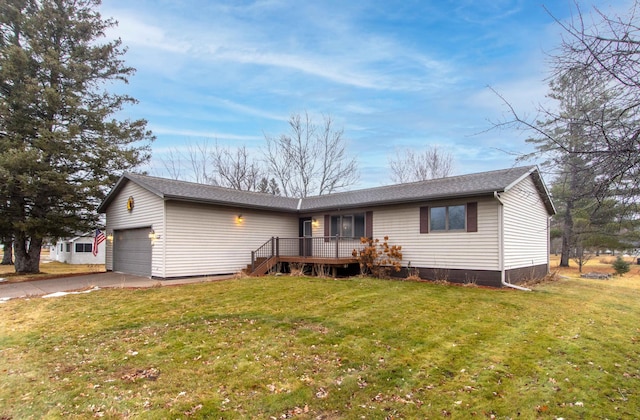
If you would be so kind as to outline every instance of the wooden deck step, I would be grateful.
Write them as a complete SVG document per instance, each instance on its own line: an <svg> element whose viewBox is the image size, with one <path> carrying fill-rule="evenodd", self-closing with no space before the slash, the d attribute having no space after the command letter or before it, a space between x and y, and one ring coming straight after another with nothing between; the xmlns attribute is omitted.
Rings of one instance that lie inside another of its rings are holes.
<svg viewBox="0 0 640 420"><path fill-rule="evenodd" d="M251 271L251 265L249 265L249 274L252 276L260 276L264 275L278 262L278 258L274 256L270 258L258 258L255 263L253 271Z"/></svg>

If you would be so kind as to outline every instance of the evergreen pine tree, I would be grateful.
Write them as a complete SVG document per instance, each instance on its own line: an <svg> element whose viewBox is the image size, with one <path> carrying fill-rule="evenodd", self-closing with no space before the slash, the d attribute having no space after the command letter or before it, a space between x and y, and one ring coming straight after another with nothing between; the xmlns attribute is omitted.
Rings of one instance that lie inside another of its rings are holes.
<svg viewBox="0 0 640 420"><path fill-rule="evenodd" d="M120 40L104 41L105 30L115 25L112 19L103 19L98 12L99 0L3 0L0 4L0 196L4 198L0 205L0 236L14 238L15 272L39 272L40 248L45 238L63 237L78 231L90 230L96 222L95 208L121 173L135 168L149 158L149 145L153 138L144 120L118 120L113 116L126 106L137 102L132 97L107 91L114 82L126 82L135 69L125 65L122 56L124 52Z"/></svg>

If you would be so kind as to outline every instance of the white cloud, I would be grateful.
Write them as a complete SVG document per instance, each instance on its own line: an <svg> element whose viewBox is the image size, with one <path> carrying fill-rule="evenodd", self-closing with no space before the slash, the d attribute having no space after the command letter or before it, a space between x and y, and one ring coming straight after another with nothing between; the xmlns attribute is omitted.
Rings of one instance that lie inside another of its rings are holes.
<svg viewBox="0 0 640 420"><path fill-rule="evenodd" d="M150 127L155 135L165 135L189 137L215 139L233 140L254 141L264 139L260 136L248 135L242 135L227 133L205 130L184 129L178 128L171 128L153 124L151 124Z"/></svg>
<svg viewBox="0 0 640 420"><path fill-rule="evenodd" d="M486 1L468 0L458 1L454 13L462 19L468 22L476 24L480 24L489 26L497 22L514 15L521 11L523 7L523 0L492 0Z"/></svg>
<svg viewBox="0 0 640 420"><path fill-rule="evenodd" d="M118 22L118 26L110 29L106 35L110 38L121 37L126 45L140 46L161 51L182 54L188 52L192 46L189 43L175 38L174 34L170 34L164 29L160 27L146 22L135 16L130 12L120 10L113 14Z"/></svg>
<svg viewBox="0 0 640 420"><path fill-rule="evenodd" d="M212 16L207 25L186 21L185 17L173 16L149 15L125 9L106 9L105 14L114 16L120 24L108 33L113 37L120 36L126 45L145 56L145 66L157 61L156 69L162 73L168 60L163 54L179 55L178 60L188 59L200 61L200 65L207 62L245 65L244 71L250 71L245 66L261 66L298 72L335 83L359 88L379 90L418 90L434 87L434 79L440 86L453 72L447 63L406 47L397 41L387 36L362 33L360 29L348 25L348 20L343 18L337 30L335 22L321 23L329 26L335 32L326 32L326 39L308 39L304 36L297 36L292 40L285 34L280 34L277 26L251 27L251 23L232 15ZM259 3L253 6L261 10L278 2ZM322 26L317 20L310 18L308 24L312 26ZM316 41L320 45L309 45Z"/></svg>
<svg viewBox="0 0 640 420"><path fill-rule="evenodd" d="M254 107L234 102L226 99L214 97L205 97L204 100L211 104L216 104L227 110L239 112L244 115L249 115L271 120L280 121L286 121L288 120L287 116L267 111Z"/></svg>
<svg viewBox="0 0 640 420"><path fill-rule="evenodd" d="M239 63L270 66L290 69L299 71L338 83L357 87L378 89L386 87L384 81L374 75L356 71L352 69L342 68L333 60L329 62L319 57L290 54L275 53L269 52L262 53L246 50L244 51L228 51L215 54L210 58L231 61Z"/></svg>

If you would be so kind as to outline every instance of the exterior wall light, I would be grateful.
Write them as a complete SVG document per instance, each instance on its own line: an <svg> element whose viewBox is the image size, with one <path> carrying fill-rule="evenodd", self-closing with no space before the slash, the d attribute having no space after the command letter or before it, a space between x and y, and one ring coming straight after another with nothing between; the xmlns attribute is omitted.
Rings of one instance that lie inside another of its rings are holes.
<svg viewBox="0 0 640 420"><path fill-rule="evenodd" d="M161 238L161 235L154 233L156 232L152 229L149 233L148 237L149 237L150 240L152 245L154 245L157 240Z"/></svg>
<svg viewBox="0 0 640 420"><path fill-rule="evenodd" d="M317 227L319 226L319 222L317 218L313 218L312 221L312 223L313 227Z"/></svg>
<svg viewBox="0 0 640 420"><path fill-rule="evenodd" d="M106 237L107 241L112 242L113 242L114 236L113 237L113 232L107 232L107 236Z"/></svg>
<svg viewBox="0 0 640 420"><path fill-rule="evenodd" d="M243 216L242 214L238 214L236 218L236 223L238 224L242 224L244 220Z"/></svg>

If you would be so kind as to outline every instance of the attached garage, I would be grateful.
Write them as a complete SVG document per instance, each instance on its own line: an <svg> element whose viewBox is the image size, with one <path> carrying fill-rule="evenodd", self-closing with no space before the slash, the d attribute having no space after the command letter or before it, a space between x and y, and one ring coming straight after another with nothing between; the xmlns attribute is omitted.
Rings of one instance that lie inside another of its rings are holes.
<svg viewBox="0 0 640 420"><path fill-rule="evenodd" d="M149 277L152 275L152 247L149 235L151 227L120 230L115 230L113 234L113 271Z"/></svg>

